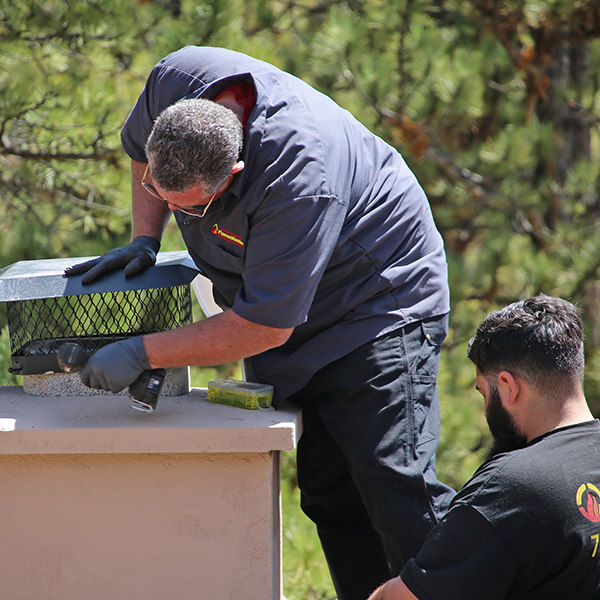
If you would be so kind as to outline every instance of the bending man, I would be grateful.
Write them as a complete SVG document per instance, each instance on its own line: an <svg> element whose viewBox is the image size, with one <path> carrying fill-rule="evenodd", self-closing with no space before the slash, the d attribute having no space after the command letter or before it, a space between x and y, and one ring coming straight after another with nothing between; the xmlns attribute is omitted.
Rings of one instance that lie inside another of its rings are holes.
<svg viewBox="0 0 600 600"><path fill-rule="evenodd" d="M435 478L435 461L439 427L436 379L441 344L446 333L449 304L445 255L425 194L399 154L324 95L299 80L263 62L225 49L187 47L165 58L153 70L122 131L123 146L132 159L133 197L133 243L71 271L91 280L109 268L125 268L126 275L153 263L167 219L173 212L190 254L201 271L213 281L215 299L225 312L182 328L111 344L93 355L81 375L85 384L115 391L128 385L146 368L220 364L244 358L247 379L275 385L275 405L286 398L303 408L304 428L298 451L298 476L304 510L316 524L340 600L365 600L376 586L399 572L407 560L418 552L426 535L446 509L454 493Z"/></svg>

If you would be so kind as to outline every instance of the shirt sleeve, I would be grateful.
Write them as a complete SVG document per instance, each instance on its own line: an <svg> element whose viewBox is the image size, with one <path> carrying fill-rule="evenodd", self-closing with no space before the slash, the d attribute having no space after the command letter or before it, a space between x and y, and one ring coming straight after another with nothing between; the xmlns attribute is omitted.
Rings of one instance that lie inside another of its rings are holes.
<svg viewBox="0 0 600 600"><path fill-rule="evenodd" d="M402 579L411 592L421 600L501 600L505 598L518 569L517 561L504 542L489 522L476 509L463 505L457 505L451 509L437 527L430 533L417 557L408 562L401 574Z"/></svg>

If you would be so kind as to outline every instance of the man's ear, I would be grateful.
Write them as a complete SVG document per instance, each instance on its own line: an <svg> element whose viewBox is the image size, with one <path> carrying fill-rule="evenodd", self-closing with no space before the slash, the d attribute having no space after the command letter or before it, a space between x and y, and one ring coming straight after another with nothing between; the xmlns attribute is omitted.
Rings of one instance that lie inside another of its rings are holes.
<svg viewBox="0 0 600 600"><path fill-rule="evenodd" d="M244 161L237 161L232 167L231 171L227 177L226 182L218 189L221 193L230 185L235 175L243 170L245 165Z"/></svg>
<svg viewBox="0 0 600 600"><path fill-rule="evenodd" d="M521 391L521 386L519 380L513 376L509 371L501 371L498 375L498 391L503 404L506 407L514 405L518 398Z"/></svg>
<svg viewBox="0 0 600 600"><path fill-rule="evenodd" d="M243 161L237 161L233 166L230 175L234 175L242 171L245 165Z"/></svg>

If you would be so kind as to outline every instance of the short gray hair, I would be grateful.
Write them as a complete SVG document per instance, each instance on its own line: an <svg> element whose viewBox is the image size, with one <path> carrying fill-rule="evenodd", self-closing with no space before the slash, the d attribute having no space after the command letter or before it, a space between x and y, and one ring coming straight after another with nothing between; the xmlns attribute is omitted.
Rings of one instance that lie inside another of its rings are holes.
<svg viewBox="0 0 600 600"><path fill-rule="evenodd" d="M243 141L243 129L240 121L233 111L208 99L183 99L164 110L157 119L145 147L146 155L152 163L152 178L163 190L171 192L184 192L201 184L206 194L215 193L223 184L241 153Z"/></svg>

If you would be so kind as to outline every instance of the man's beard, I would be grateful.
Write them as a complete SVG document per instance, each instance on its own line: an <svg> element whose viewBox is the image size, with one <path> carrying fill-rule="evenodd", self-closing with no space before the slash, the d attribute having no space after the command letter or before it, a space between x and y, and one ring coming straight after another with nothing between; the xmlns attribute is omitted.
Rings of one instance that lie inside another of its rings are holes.
<svg viewBox="0 0 600 600"><path fill-rule="evenodd" d="M486 418L488 425L493 437L493 444L487 458L490 459L500 453L507 452L522 448L527 444L527 439L519 430L512 416L506 410L503 406L498 390L496 386L491 386L489 392L489 399L486 411Z"/></svg>

